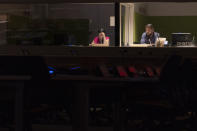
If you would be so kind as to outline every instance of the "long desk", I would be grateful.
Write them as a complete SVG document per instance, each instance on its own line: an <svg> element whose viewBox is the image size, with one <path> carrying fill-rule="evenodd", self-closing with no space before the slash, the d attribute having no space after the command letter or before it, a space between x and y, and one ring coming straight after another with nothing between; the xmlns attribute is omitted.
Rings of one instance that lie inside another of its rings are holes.
<svg viewBox="0 0 197 131"><path fill-rule="evenodd" d="M94 88L94 83L97 83L97 88L100 84L102 88L102 84L117 86L121 87L122 89L130 84L131 87L138 84L157 84L161 81L157 78L131 78L105 78L81 76L74 76L62 75L58 75L51 79L57 81L63 81L65 87L70 84L67 83L72 83L74 89L73 90L73 101L74 99L73 106L73 125L72 130L75 131L88 131L88 127L89 123L88 119L89 117L89 103L90 99L89 96L89 92L91 88ZM117 103L116 109L113 116L114 120L113 129L115 131L121 131L123 126L122 124L123 118L121 112L120 114L121 103ZM111 86L106 86L109 87Z"/></svg>

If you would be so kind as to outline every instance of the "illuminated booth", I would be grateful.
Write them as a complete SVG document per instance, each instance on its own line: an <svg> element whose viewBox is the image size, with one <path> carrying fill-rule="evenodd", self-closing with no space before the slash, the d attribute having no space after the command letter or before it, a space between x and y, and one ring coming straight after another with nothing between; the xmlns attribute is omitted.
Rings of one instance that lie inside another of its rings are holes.
<svg viewBox="0 0 197 131"><path fill-rule="evenodd" d="M120 46L135 47L153 47L151 46L158 47L181 47L179 46L188 47L192 47L196 46L196 41L195 43L196 35L196 23L197 13L196 6L197 8L197 3L193 2L189 3L159 2L147 2L143 3L137 2L139 3L120 3ZM152 45L149 44L141 43L142 34L145 32L145 26L148 24L152 24L154 28L154 31L159 33L158 40L152 43Z"/></svg>
<svg viewBox="0 0 197 131"><path fill-rule="evenodd" d="M100 46L139 47L144 47L185 46L190 47L195 46L196 32L196 22L197 10L196 12L197 3L193 2L189 3L159 2L146 2L120 3L116 2L92 3L71 3L62 1L55 3L48 3L43 1L42 3L14 3L7 4L5 3L0 5L0 35L1 40L0 45L22 45L48 46L52 45L57 46ZM152 24L155 32L159 34L154 42L150 44L141 43L141 39L142 35L145 31L145 26L148 24ZM92 45L92 43L99 35L99 29L103 29L105 33L105 37L109 40L109 44L97 44Z"/></svg>

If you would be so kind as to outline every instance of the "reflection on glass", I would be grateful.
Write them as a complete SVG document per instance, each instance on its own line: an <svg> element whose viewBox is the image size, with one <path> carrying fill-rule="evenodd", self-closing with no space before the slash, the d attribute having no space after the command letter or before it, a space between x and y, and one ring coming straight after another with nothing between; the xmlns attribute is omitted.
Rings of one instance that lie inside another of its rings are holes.
<svg viewBox="0 0 197 131"><path fill-rule="evenodd" d="M124 46L125 44L125 36L124 38L125 34L125 6L121 4L120 7L121 5L120 10L121 8L121 14L120 12L121 18L121 23L120 21L121 26L120 24L121 28L120 27L121 30L120 31L121 35L120 33L121 38L120 39L121 45L119 46Z"/></svg>
<svg viewBox="0 0 197 131"><path fill-rule="evenodd" d="M79 45L88 46L92 41L98 34L98 29L103 28L106 30L106 36L110 37L110 42L113 46L115 35L114 26L110 26L110 17L115 16L114 11L114 3L98 3L100 4L92 3L59 3L57 4L1 4L0 7L0 45L6 44L9 45L70 45Z"/></svg>

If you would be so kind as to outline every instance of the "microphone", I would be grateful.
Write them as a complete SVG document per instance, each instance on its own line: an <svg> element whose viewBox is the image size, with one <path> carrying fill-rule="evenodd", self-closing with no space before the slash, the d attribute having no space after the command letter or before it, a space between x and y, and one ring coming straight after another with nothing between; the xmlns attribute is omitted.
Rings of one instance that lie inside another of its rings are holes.
<svg viewBox="0 0 197 131"><path fill-rule="evenodd" d="M159 35L161 34L157 33L158 38L161 36Z"/></svg>
<svg viewBox="0 0 197 131"><path fill-rule="evenodd" d="M149 37L149 42L151 45L151 41Z"/></svg>
<svg viewBox="0 0 197 131"><path fill-rule="evenodd" d="M159 42L159 45L161 45L160 38L160 36L158 32L157 34L157 38Z"/></svg>

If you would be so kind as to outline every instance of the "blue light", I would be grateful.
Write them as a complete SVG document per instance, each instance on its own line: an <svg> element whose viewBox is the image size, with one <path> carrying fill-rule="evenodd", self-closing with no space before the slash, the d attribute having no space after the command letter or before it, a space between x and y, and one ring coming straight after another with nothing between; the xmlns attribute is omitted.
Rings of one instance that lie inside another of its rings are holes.
<svg viewBox="0 0 197 131"><path fill-rule="evenodd" d="M54 71L50 70L49 73L50 75L54 74Z"/></svg>
<svg viewBox="0 0 197 131"><path fill-rule="evenodd" d="M56 70L52 67L48 66L48 69L52 70Z"/></svg>
<svg viewBox="0 0 197 131"><path fill-rule="evenodd" d="M72 70L80 69L80 67L71 67L73 68L69 68Z"/></svg>
<svg viewBox="0 0 197 131"><path fill-rule="evenodd" d="M52 76L55 72L55 69L52 67L48 66L50 76L51 74Z"/></svg>

